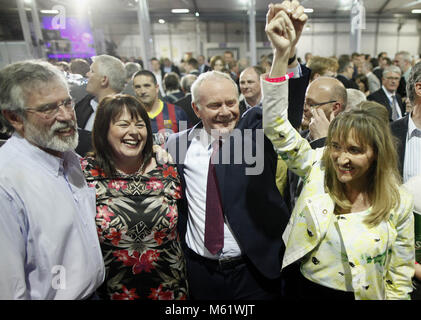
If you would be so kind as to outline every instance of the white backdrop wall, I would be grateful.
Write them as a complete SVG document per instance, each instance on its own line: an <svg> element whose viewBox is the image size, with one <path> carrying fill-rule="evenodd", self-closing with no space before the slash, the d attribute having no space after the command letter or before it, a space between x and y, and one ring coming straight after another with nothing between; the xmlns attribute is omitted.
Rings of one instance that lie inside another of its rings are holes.
<svg viewBox="0 0 421 320"><path fill-rule="evenodd" d="M159 58L168 57L178 64L183 57L185 53L190 53L196 58L200 53L208 57L208 52L222 52L230 48L234 48L237 59L250 57L247 21L226 23L222 22L199 22L199 37L196 32L196 21L185 21L180 23L152 24L152 35L154 46L154 55ZM417 20L400 21L396 19L373 21L366 22L366 29L362 31L361 52L377 56L377 52L386 51L392 58L397 51L404 50L409 51L414 57L418 57L420 37L417 30ZM311 52L315 55L329 56L345 54L351 54L349 41L350 27L349 21L345 19L337 20L310 20L307 24L298 47L298 56L303 57L306 52ZM117 52L120 56L131 57L139 57L141 44L137 24L127 24L121 23L103 26L105 39L114 41L117 46ZM265 26L260 22L256 23L257 32L258 58L260 52L269 51L267 40L263 31Z"/></svg>

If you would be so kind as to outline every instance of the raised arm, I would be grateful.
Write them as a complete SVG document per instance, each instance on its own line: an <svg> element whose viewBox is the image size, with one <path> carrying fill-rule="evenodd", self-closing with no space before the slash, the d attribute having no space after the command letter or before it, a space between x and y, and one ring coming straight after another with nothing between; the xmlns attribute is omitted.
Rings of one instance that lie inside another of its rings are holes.
<svg viewBox="0 0 421 320"><path fill-rule="evenodd" d="M280 82L270 82L263 79L262 86L264 98L263 105L263 125L266 136L271 140L276 151L293 171L300 176L305 176L308 172L316 156L307 141L301 137L297 131L292 126L287 119L288 109L288 81ZM277 10L283 5L271 5L268 12L265 31L274 49L274 59L269 76L271 78L280 78L286 75L288 64L288 60L291 48L295 46L296 32L288 13L283 10ZM297 12L303 12L302 8L296 8Z"/></svg>

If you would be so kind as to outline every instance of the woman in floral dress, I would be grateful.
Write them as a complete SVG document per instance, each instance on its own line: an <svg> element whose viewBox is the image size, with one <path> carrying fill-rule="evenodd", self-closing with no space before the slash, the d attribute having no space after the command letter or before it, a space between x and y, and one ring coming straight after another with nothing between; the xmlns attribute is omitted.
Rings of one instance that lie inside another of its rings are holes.
<svg viewBox="0 0 421 320"><path fill-rule="evenodd" d="M129 95L117 95L106 98L99 104L93 130L93 141L94 151L80 161L89 185L96 189L97 214L96 219L97 229L106 268L105 281L98 291L99 298L128 300L139 299L174 300L188 298L185 263L177 230L178 212L176 202L181 196L181 187L175 165L159 165L153 156L152 147L152 132L147 113L139 101Z"/></svg>

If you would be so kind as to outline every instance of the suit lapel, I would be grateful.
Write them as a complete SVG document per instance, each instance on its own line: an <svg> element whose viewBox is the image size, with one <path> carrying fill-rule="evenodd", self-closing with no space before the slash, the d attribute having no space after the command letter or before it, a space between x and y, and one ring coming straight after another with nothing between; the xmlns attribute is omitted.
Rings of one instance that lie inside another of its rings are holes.
<svg viewBox="0 0 421 320"><path fill-rule="evenodd" d="M397 92L396 97L400 110L401 110L402 117L403 116L405 115L405 110L403 102L401 97Z"/></svg>
<svg viewBox="0 0 421 320"><path fill-rule="evenodd" d="M389 113L389 117L391 120L392 116L392 112L391 103L389 99L386 95L383 89L380 89L380 98L383 102L382 104L387 107Z"/></svg>
<svg viewBox="0 0 421 320"><path fill-rule="evenodd" d="M93 98L93 96L92 95L88 95L80 101L75 108L76 117L77 123L79 128L84 129L86 124L88 121L92 113L94 112L92 107L90 103Z"/></svg>

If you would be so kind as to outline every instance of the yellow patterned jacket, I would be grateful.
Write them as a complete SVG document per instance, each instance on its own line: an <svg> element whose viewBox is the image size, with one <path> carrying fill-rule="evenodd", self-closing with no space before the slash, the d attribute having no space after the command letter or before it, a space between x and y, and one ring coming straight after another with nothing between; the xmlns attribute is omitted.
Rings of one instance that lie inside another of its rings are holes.
<svg viewBox="0 0 421 320"><path fill-rule="evenodd" d="M321 161L323 148L312 150L308 142L290 125L287 119L288 95L288 83L270 83L262 80L262 87L264 95L263 112L263 125L266 135L272 142L276 151L287 164L289 168L305 179L305 184L294 208L288 225L283 235L286 249L283 259L282 268L298 260L307 261L313 258L312 254L324 238L330 224L335 217L334 210L334 202L324 188L324 171ZM401 205L392 211L388 220L373 228L363 228L346 232L342 234L345 246L343 254L348 261L350 266L354 295L357 300L379 299L410 299L409 294L412 290L412 279L414 272L415 253L414 242L413 197L400 187ZM328 267L323 278L332 281L331 287L335 288L334 282L338 275L329 273Z"/></svg>

